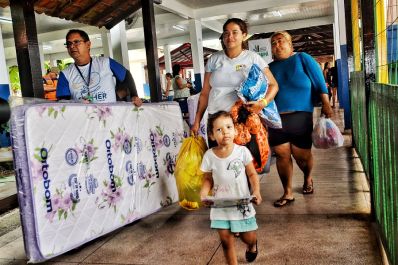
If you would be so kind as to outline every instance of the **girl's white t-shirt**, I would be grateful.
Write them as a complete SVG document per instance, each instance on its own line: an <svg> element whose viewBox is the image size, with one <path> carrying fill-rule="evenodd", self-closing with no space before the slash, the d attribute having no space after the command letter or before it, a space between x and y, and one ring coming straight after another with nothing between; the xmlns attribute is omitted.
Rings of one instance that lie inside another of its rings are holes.
<svg viewBox="0 0 398 265"><path fill-rule="evenodd" d="M232 59L227 56L224 51L220 51L212 55L209 59L206 65L205 71L211 73L210 80L210 84L211 88L209 96L208 105L207 109L209 114L212 114L222 110L229 112L234 104L238 99L236 90L237 90L245 79L248 72L253 64L257 64L262 69L268 67L268 65L257 53L247 50L243 50L240 55Z"/></svg>
<svg viewBox="0 0 398 265"><path fill-rule="evenodd" d="M253 160L251 153L245 146L240 146L235 144L232 152L227 158L220 158L214 153L212 149L207 150L203 158L200 169L204 172L211 172L213 180L213 196L216 198L241 198L250 196L250 192L246 175L245 166ZM250 204L244 207L212 208L210 212L210 220L241 220L250 218L255 216L255 210L251 202Z"/></svg>

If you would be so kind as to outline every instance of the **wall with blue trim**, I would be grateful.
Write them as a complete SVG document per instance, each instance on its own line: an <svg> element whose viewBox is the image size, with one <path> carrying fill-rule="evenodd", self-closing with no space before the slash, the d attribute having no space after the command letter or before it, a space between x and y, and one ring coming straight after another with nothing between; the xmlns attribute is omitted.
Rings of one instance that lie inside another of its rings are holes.
<svg viewBox="0 0 398 265"><path fill-rule="evenodd" d="M195 90L198 94L201 91L202 87L201 78L201 74L199 73L195 73L195 80L194 82Z"/></svg>
<svg viewBox="0 0 398 265"><path fill-rule="evenodd" d="M351 115L350 102L349 79L348 62L347 45L341 45L340 47L341 59L336 60L337 67L338 71L338 99L340 104L340 108L344 108L344 125L345 125L344 129L351 129Z"/></svg>

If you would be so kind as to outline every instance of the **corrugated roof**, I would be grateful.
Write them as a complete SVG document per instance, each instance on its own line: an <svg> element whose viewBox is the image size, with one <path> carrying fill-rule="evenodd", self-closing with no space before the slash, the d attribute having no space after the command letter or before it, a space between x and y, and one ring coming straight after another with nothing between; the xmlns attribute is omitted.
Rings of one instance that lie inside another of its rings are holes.
<svg viewBox="0 0 398 265"><path fill-rule="evenodd" d="M34 11L40 14L44 13L49 16L61 18L94 26L101 27L105 27L109 29L141 8L141 0L72 0L38 0L34 2ZM0 0L0 7L4 8L10 5L8 0ZM153 2L159 2L158 0Z"/></svg>

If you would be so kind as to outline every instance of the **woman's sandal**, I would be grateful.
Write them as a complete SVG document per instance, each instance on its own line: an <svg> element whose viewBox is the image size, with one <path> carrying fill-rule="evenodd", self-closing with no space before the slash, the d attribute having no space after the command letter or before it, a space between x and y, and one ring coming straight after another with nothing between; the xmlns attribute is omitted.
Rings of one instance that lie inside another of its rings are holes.
<svg viewBox="0 0 398 265"><path fill-rule="evenodd" d="M311 183L307 185L304 184L303 187L303 194L305 195L309 194L313 194L314 192L313 180L311 180Z"/></svg>
<svg viewBox="0 0 398 265"><path fill-rule="evenodd" d="M292 199L282 197L282 198L279 199L274 202L274 207L281 207L286 206L293 202L296 199L294 198L290 198Z"/></svg>
<svg viewBox="0 0 398 265"><path fill-rule="evenodd" d="M256 250L257 251L253 252L246 250L245 255L246 261L249 262L253 262L256 258L258 254L258 250L257 241L256 239Z"/></svg>

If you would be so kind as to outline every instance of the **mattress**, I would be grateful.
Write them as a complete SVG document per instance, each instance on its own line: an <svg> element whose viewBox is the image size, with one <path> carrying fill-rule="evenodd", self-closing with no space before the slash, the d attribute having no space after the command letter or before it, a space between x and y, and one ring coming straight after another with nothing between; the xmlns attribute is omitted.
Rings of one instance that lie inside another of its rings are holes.
<svg viewBox="0 0 398 265"><path fill-rule="evenodd" d="M184 136L182 116L178 103L145 104L138 108L129 103L120 103L106 105L63 103L28 104L13 108L11 120L11 136L25 249L29 262L39 262L52 258L154 212L177 201L178 195L173 173L177 154Z"/></svg>

